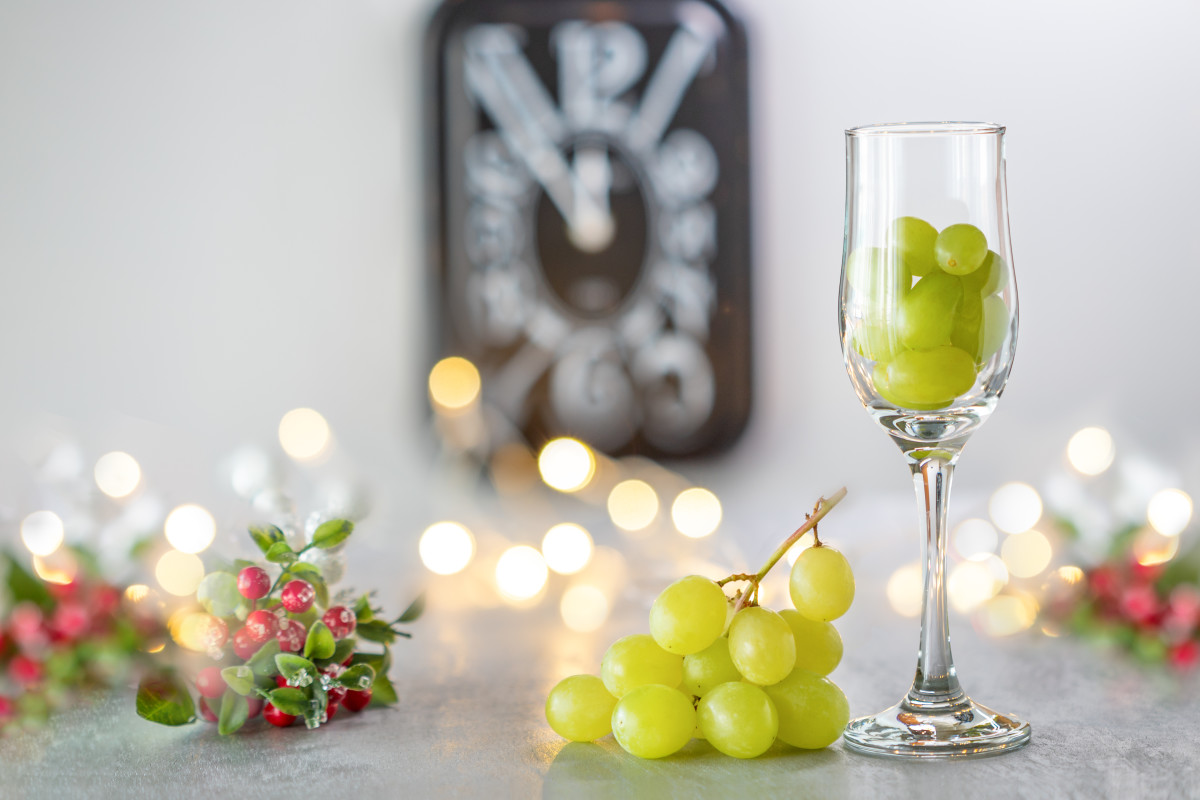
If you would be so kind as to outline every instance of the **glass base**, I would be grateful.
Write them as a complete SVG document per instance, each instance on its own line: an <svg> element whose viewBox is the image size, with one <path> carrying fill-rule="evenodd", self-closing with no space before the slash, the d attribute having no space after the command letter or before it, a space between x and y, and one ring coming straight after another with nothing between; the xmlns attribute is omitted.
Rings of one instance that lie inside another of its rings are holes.
<svg viewBox="0 0 1200 800"><path fill-rule="evenodd" d="M963 758L996 755L1020 748L1029 743L1031 736L1030 723L990 710L962 695L958 701L938 704L910 702L909 698L890 708L877 714L852 720L847 726L844 735L845 745L852 750L869 755L905 758Z"/></svg>

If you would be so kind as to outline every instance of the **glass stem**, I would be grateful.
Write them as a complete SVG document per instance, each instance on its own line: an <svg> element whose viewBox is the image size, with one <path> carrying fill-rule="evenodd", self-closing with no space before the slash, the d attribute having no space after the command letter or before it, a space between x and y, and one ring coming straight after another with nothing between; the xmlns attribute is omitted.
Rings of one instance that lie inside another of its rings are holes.
<svg viewBox="0 0 1200 800"><path fill-rule="evenodd" d="M916 710L955 705L966 700L958 681L951 651L948 623L945 575L947 536L947 507L955 458L943 458L938 454L910 462L917 496L922 542L924 589L921 635L917 667L912 687L906 702Z"/></svg>

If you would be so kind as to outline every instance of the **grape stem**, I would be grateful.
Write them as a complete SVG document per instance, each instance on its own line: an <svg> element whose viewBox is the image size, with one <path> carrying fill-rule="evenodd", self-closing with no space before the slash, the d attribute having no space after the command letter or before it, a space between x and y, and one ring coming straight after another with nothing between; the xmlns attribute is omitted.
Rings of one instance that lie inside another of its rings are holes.
<svg viewBox="0 0 1200 800"><path fill-rule="evenodd" d="M737 596L733 610L735 614L749 602L756 601L759 584L769 572L796 542L809 530L814 531L814 547L823 546L816 535L817 525L822 518L847 495L846 487L842 487L828 498L820 497L816 503L811 514L806 514L806 521L789 536L772 554L756 574L735 574L717 583L722 586L731 581L746 581L747 585Z"/></svg>

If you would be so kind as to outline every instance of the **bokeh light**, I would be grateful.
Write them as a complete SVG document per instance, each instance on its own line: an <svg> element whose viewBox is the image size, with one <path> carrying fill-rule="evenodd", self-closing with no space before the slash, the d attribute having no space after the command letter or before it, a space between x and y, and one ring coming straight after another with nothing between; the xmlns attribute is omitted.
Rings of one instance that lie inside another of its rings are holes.
<svg viewBox="0 0 1200 800"><path fill-rule="evenodd" d="M471 532L464 526L456 522L442 521L429 526L423 533L418 544L419 555L424 565L431 571L440 575L450 575L460 572L470 563L475 553L475 540Z"/></svg>
<svg viewBox="0 0 1200 800"><path fill-rule="evenodd" d="M1075 433L1067 444L1067 458L1072 467L1084 475L1094 476L1104 472L1113 462L1115 455L1114 441L1110 433L1102 427L1086 427Z"/></svg>
<svg viewBox="0 0 1200 800"><path fill-rule="evenodd" d="M155 566L155 577L162 588L170 594L181 597L193 594L205 575L203 563L198 556L172 549L162 555Z"/></svg>
<svg viewBox="0 0 1200 800"><path fill-rule="evenodd" d="M1131 548L1134 559L1143 566L1152 566L1166 563L1177 555L1179 548L1179 536L1166 536L1152 528L1143 528L1134 538Z"/></svg>
<svg viewBox="0 0 1200 800"><path fill-rule="evenodd" d="M150 587L144 584L132 584L126 588L124 594L127 600L134 604L142 603L150 594Z"/></svg>
<svg viewBox="0 0 1200 800"><path fill-rule="evenodd" d="M628 479L615 484L607 499L607 509L611 519L616 526L626 531L634 532L643 530L653 523L658 514L660 505L657 493L648 483L637 479Z"/></svg>
<svg viewBox="0 0 1200 800"><path fill-rule="evenodd" d="M541 554L535 548L525 545L519 545L510 548L501 555L496 565L495 574L496 583L502 595L508 598L518 600L526 600L538 594L548 581L548 568Z"/></svg>
<svg viewBox="0 0 1200 800"><path fill-rule="evenodd" d="M1039 608L1037 603L1031 596L1021 593L999 595L991 599L980 608L977 619L980 629L987 635L995 637L1008 636L1030 628L1036 620Z"/></svg>
<svg viewBox="0 0 1200 800"><path fill-rule="evenodd" d="M920 615L923 603L923 575L922 568L919 562L913 562L897 569L888 580L886 591L888 600L894 611L905 617L916 617Z"/></svg>
<svg viewBox="0 0 1200 800"><path fill-rule="evenodd" d="M542 544L542 553L548 568L560 574L569 575L577 573L587 565L593 553L593 539L586 529L574 523L559 523L550 528L544 536Z"/></svg>
<svg viewBox="0 0 1200 800"><path fill-rule="evenodd" d="M965 561L954 566L950 572L947 582L947 593L952 607L961 613L968 613L992 598L1003 588L1003 582L997 579L995 574L986 562L976 561Z"/></svg>
<svg viewBox="0 0 1200 800"><path fill-rule="evenodd" d="M997 531L990 523L982 519L975 518L964 520L954 529L953 540L955 548L963 558L973 561L982 561L995 552L998 540Z"/></svg>
<svg viewBox="0 0 1200 800"><path fill-rule="evenodd" d="M993 494L989 503L989 513L994 524L1001 530L1010 534L1020 533L1033 527L1042 515L1042 501L1036 490L1027 484L1018 482L1012 482L1000 486Z"/></svg>
<svg viewBox="0 0 1200 800"><path fill-rule="evenodd" d="M1046 536L1036 529L1031 529L1007 537L1001 547L1001 557L1009 572L1014 576L1020 578L1034 577L1044 571L1049 564L1053 554L1051 545Z"/></svg>
<svg viewBox="0 0 1200 800"><path fill-rule="evenodd" d="M187 649L197 652L207 652L219 646L214 643L228 633L224 625L214 617L206 613L200 612L194 612L186 615L180 620L178 625L173 632L173 637L178 644Z"/></svg>
<svg viewBox="0 0 1200 800"><path fill-rule="evenodd" d="M31 559L35 574L45 582L60 585L68 585L74 581L78 572L78 566L75 559L67 549L61 549L44 558L36 555Z"/></svg>
<svg viewBox="0 0 1200 800"><path fill-rule="evenodd" d="M1190 523L1193 513L1193 502L1189 495L1181 490L1172 488L1159 491L1150 500L1147 509L1147 520L1154 529L1165 536L1171 537L1178 536Z"/></svg>
<svg viewBox="0 0 1200 800"><path fill-rule="evenodd" d="M167 541L178 551L191 554L199 553L212 544L216 533L216 523L211 514L200 505L186 504L177 507L168 515L164 524L164 530Z"/></svg>
<svg viewBox="0 0 1200 800"><path fill-rule="evenodd" d="M601 627L608 618L610 606L607 596L597 587L585 583L568 588L561 597L560 610L562 618L568 629L582 633L589 633Z"/></svg>
<svg viewBox="0 0 1200 800"><path fill-rule="evenodd" d="M481 389L481 379L479 371L471 361L460 357L449 357L438 362L429 373L428 386L431 399L439 410L454 412L462 411L472 405L479 398Z"/></svg>
<svg viewBox="0 0 1200 800"><path fill-rule="evenodd" d="M64 528L62 520L52 511L43 510L32 513L25 517L20 526L20 533L22 541L27 549L34 555L44 557L51 555L62 545L64 538Z"/></svg>
<svg viewBox="0 0 1200 800"><path fill-rule="evenodd" d="M281 446L288 455L297 460L312 460L324 454L331 442L331 432L328 423L320 413L310 408L297 408L286 413L279 422L278 435Z"/></svg>
<svg viewBox="0 0 1200 800"><path fill-rule="evenodd" d="M672 504L671 517L676 529L685 536L691 538L702 538L714 533L722 521L722 507L717 497L709 490L694 486L679 493Z"/></svg>
<svg viewBox="0 0 1200 800"><path fill-rule="evenodd" d="M102 456L97 462L94 468L94 479L102 492L111 498L121 498L129 495L136 489L141 479L141 469L136 460L127 453L120 451L113 451Z"/></svg>
<svg viewBox="0 0 1200 800"><path fill-rule="evenodd" d="M1072 586L1080 583L1085 577L1085 573L1080 567L1072 565L1067 565L1059 568L1056 572L1057 576L1065 583Z"/></svg>
<svg viewBox="0 0 1200 800"><path fill-rule="evenodd" d="M568 493L577 491L588 485L595 472L595 458L590 448L581 442L572 438L565 437L552 440L543 447L538 459L538 468L544 482L552 488Z"/></svg>

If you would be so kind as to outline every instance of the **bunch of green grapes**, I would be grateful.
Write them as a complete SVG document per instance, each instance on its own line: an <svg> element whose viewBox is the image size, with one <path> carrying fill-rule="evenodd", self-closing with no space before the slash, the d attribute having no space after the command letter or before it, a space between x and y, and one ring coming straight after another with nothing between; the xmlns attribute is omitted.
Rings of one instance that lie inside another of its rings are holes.
<svg viewBox="0 0 1200 800"><path fill-rule="evenodd" d="M861 310L862 317L852 334L854 351L875 363L871 378L878 394L898 407L916 410L933 410L947 407L972 388L979 372L1004 343L1011 323L1009 309L1000 294L1009 282L1009 268L1001 256L989 249L984 233L971 224L954 224L939 232L925 220L908 216L895 219L890 229L887 248L865 247L851 251L847 260L847 277L853 296L851 303Z"/></svg>
<svg viewBox="0 0 1200 800"><path fill-rule="evenodd" d="M842 638L830 622L847 611L854 597L854 579L845 557L831 547L820 545L804 550L793 566L789 589L795 608L778 612L752 604L732 613L736 605L718 582L693 574L671 584L656 599L649 615L649 634L634 634L618 640L606 652L598 675L575 675L562 680L549 693L545 712L552 729L570 741L593 741L611 733L627 752L644 759L673 755L693 738L703 738L724 754L748 759L763 754L778 739L797 748L821 749L838 740L850 716L843 692L826 677L842 660Z"/></svg>

